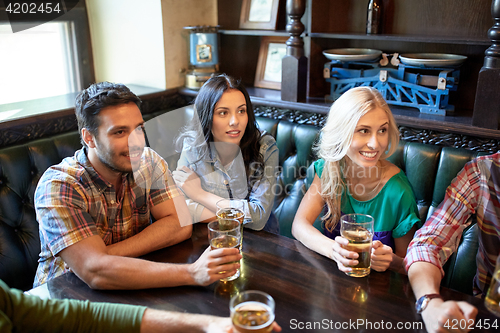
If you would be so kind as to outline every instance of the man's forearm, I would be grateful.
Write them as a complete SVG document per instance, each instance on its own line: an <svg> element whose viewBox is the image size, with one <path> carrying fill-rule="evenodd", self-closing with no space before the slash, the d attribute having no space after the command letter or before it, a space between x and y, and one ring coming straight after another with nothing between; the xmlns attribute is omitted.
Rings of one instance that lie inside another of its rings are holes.
<svg viewBox="0 0 500 333"><path fill-rule="evenodd" d="M168 216L155 222L139 233L122 241L107 246L108 254L112 255L133 257L137 257L178 243L188 239L191 235L192 229L192 225L188 225L184 227L180 227L178 220L176 216Z"/></svg>
<svg viewBox="0 0 500 333"><path fill-rule="evenodd" d="M171 332L180 333L185 332L189 333L206 332L212 331L217 332L222 332L227 327L231 327L231 322L229 318L210 316L204 315L169 312L151 309L147 309L144 314L141 326L141 333L150 332Z"/></svg>
<svg viewBox="0 0 500 333"><path fill-rule="evenodd" d="M459 302L451 300L445 301L439 297L433 297L421 309L421 315L426 327L426 330L430 333L444 332L447 331L446 327L453 320L460 322L466 322L473 321L477 314L477 309L473 306L465 302ZM421 261L413 263L408 270L408 274L415 296L417 300L424 295L431 294L439 294L440 284L442 278L441 271L438 267L430 263Z"/></svg>
<svg viewBox="0 0 500 333"><path fill-rule="evenodd" d="M416 262L411 265L408 270L408 276L413 290L416 298L417 299L426 294L439 293L441 280L442 278L440 269L436 266L428 262L419 261L421 262Z"/></svg>
<svg viewBox="0 0 500 333"><path fill-rule="evenodd" d="M75 272L79 277L93 289L111 290L122 289L142 289L172 287L183 285L192 285L196 284L190 272L190 268L191 264L175 264L154 262L140 259L117 256L104 255L91 264L91 267L84 267L85 270L80 273Z"/></svg>

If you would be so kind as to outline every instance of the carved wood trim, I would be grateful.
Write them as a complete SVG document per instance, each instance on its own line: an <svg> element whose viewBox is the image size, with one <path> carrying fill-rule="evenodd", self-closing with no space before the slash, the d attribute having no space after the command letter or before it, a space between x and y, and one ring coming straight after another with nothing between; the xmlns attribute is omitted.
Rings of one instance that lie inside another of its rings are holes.
<svg viewBox="0 0 500 333"><path fill-rule="evenodd" d="M448 133L425 129L413 128L406 126L399 126L400 136L401 140L409 142L418 142L426 144L433 144L448 147L462 148L474 151L492 154L500 151L500 140L496 139L488 139L466 135L452 133ZM320 128L324 126L327 115L323 114L264 106L255 106L254 109L256 116L279 120L285 120L296 123L316 126Z"/></svg>

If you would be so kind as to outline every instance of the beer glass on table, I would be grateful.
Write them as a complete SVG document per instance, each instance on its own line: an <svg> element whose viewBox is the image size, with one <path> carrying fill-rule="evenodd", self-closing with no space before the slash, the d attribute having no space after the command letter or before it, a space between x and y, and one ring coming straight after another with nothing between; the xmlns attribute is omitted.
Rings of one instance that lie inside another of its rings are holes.
<svg viewBox="0 0 500 333"><path fill-rule="evenodd" d="M495 270L485 299L485 304L486 308L496 316L500 317L500 255L497 257Z"/></svg>
<svg viewBox="0 0 500 333"><path fill-rule="evenodd" d="M349 266L353 270L345 274L355 277L362 277L367 276L370 272L371 252L374 229L374 220L372 216L363 214L346 214L341 217L341 235L349 241L348 245L344 247L346 250L359 253L357 258L358 264L354 266Z"/></svg>
<svg viewBox="0 0 500 333"><path fill-rule="evenodd" d="M241 234L239 248L242 248L243 227L244 217L245 219L244 206L245 202L241 200L233 199L222 199L216 202L216 207L217 209L216 216L223 229L226 220L231 219L238 219L240 222L240 229L241 227L240 236Z"/></svg>
<svg viewBox="0 0 500 333"><path fill-rule="evenodd" d="M266 293L260 291L249 290L240 293L232 297L230 301L230 310L231 318L234 330L239 333L267 333L272 331L275 317L275 303L273 298Z"/></svg>
<svg viewBox="0 0 500 333"><path fill-rule="evenodd" d="M213 250L220 248L236 248L240 245L241 237L241 232L240 223L238 219L226 219L223 228L218 221L213 221L208 224L208 236L211 248ZM232 281L240 276L240 269L238 268L237 272L233 275L229 277L220 279L220 281Z"/></svg>

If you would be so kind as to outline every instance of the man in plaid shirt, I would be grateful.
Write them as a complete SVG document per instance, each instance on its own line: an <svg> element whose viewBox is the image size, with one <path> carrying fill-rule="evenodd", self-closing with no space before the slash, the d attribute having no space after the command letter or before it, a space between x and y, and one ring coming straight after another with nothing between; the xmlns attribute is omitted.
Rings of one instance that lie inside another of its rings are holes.
<svg viewBox="0 0 500 333"><path fill-rule="evenodd" d="M479 232L479 248L477 258L477 270L474 282L474 290L476 294L486 293L495 269L495 263L500 251L500 153L480 157L466 164L447 189L445 198L431 217L422 228L418 230L408 248L405 262L411 284L417 299L417 312L421 313L428 332L441 331L454 320L466 322L475 318L477 312L476 308L466 302L444 301L439 295L439 289L442 277L444 273L442 267L451 254L457 249L463 231L473 220L476 220Z"/></svg>
<svg viewBox="0 0 500 333"><path fill-rule="evenodd" d="M135 289L190 285L206 285L235 273L241 256L238 249L221 249L204 252L196 262L184 265L152 262L135 258L148 253L184 241L190 237L192 231L191 218L184 200L172 179L166 162L152 150L145 147L144 122L139 108L141 100L124 85L103 82L93 85L79 94L76 100L76 112L83 148L57 165L50 167L40 179L35 194L35 206L40 233L41 251L34 287L71 270L92 288L101 289Z"/></svg>

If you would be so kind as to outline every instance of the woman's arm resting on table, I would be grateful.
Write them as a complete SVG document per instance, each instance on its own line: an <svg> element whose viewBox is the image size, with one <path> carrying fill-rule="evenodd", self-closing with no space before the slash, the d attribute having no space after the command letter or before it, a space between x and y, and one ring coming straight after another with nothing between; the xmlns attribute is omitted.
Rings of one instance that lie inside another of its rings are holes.
<svg viewBox="0 0 500 333"><path fill-rule="evenodd" d="M200 178L196 173L186 166L179 166L173 173L173 177L176 183L183 191L187 197L197 202L203 206L210 212L216 212L216 203L223 198L212 193L206 191L202 188Z"/></svg>
<svg viewBox="0 0 500 333"><path fill-rule="evenodd" d="M347 265L356 265L358 254L355 252L345 250L341 245L347 245L348 241L342 237L336 237L335 241L325 236L317 229L313 225L315 220L319 215L323 209L325 203L320 194L321 180L316 174L313 181L301 202L294 219L292 227L292 233L296 239L310 249L337 262L339 269L344 272L352 270Z"/></svg>
<svg viewBox="0 0 500 333"><path fill-rule="evenodd" d="M325 236L313 226L314 222L322 211L325 203L320 194L321 181L317 175L315 175L313 182L303 198L296 213L292 226L292 232L293 236L308 248L329 258L333 259L331 250L333 245L336 242Z"/></svg>

